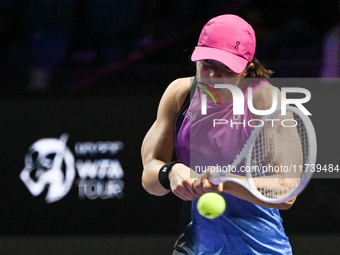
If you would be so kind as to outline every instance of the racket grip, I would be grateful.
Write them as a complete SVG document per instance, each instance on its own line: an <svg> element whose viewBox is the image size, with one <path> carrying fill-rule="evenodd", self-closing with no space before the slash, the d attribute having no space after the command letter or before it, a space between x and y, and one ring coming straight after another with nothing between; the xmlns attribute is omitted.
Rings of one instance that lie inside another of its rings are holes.
<svg viewBox="0 0 340 255"><path fill-rule="evenodd" d="M221 177L219 172L214 172L209 178L209 180L212 184L217 185L226 181L225 180L223 177Z"/></svg>

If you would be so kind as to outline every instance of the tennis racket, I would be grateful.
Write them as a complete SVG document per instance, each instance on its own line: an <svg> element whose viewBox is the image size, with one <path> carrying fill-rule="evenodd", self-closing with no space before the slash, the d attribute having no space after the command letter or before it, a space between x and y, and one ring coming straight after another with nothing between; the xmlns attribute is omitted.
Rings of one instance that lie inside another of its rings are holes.
<svg viewBox="0 0 340 255"><path fill-rule="evenodd" d="M315 131L311 120L297 108L288 106L287 108L286 115L281 115L281 109L278 109L273 113L262 118L254 128L249 138L232 163L225 169L214 169L210 178L210 182L216 185L228 181L236 182L246 188L256 197L264 202L273 203L280 203L285 202L300 194L308 184L313 174L312 168L316 161L317 149L317 145Z"/></svg>

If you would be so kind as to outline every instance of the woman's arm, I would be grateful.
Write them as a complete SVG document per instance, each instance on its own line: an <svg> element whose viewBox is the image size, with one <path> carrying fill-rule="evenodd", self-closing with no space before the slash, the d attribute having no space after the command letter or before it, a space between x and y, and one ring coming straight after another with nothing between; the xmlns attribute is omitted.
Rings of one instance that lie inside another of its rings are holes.
<svg viewBox="0 0 340 255"><path fill-rule="evenodd" d="M170 84L164 93L160 101L158 109L156 121L153 124L147 133L143 141L141 151L142 161L144 168L142 178L142 184L145 190L151 194L161 196L166 194L170 191L166 189L158 182L158 174L161 167L166 163L171 161L174 151L174 129L175 121L178 111L179 104L185 100L186 92L188 93L190 86L190 79L179 79Z"/></svg>
<svg viewBox="0 0 340 255"><path fill-rule="evenodd" d="M176 80L170 84L162 97L159 106L156 120L146 135L143 142L141 151L143 164L144 168L142 178L142 185L147 192L154 195L161 196L170 192L159 183L158 176L160 168L166 163L171 161L174 151L174 132L175 120L180 109L190 89L190 77ZM181 163L177 163L172 168L168 176L170 182L171 190L175 195L184 200L193 200L207 192L222 192L222 184L217 186L210 183L207 178L201 178L204 176L196 174L193 170ZM199 185L194 184L199 182Z"/></svg>

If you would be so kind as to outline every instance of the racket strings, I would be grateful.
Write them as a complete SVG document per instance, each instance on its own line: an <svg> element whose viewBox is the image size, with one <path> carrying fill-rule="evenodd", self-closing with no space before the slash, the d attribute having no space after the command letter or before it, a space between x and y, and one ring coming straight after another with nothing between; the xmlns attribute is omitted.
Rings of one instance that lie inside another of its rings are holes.
<svg viewBox="0 0 340 255"><path fill-rule="evenodd" d="M256 188L264 197L272 199L279 199L288 195L294 191L299 184L304 172L304 166L308 153L308 144L307 133L303 122L299 116L294 114L290 113L287 121L283 122L280 120L284 120L280 114L272 119L281 119L278 121L267 123L255 140L252 150L251 162L249 171L251 171L252 179Z"/></svg>

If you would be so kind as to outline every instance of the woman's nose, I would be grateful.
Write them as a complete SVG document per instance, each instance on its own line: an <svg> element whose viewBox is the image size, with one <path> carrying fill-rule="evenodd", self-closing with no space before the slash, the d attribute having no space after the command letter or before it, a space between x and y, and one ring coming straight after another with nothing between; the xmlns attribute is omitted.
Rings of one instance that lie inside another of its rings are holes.
<svg viewBox="0 0 340 255"><path fill-rule="evenodd" d="M217 70L212 68L212 69L209 70L209 77L212 78L220 78L221 77L221 73Z"/></svg>

